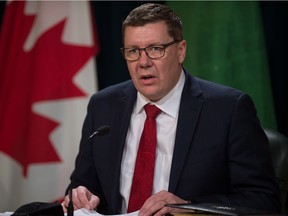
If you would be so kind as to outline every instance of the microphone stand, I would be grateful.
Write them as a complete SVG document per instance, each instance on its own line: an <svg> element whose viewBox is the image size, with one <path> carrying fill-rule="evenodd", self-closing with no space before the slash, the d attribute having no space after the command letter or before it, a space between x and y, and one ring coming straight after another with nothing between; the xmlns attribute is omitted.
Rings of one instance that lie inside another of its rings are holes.
<svg viewBox="0 0 288 216"><path fill-rule="evenodd" d="M67 216L73 216L74 214L74 209L72 197L73 197L72 194L72 190L73 190L72 188L69 192L69 201L67 209Z"/></svg>

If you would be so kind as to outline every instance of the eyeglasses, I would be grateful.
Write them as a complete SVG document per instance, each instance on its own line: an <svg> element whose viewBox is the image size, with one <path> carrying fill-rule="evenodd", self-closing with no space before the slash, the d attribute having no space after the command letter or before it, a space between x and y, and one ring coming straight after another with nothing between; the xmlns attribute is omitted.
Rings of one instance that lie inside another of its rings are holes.
<svg viewBox="0 0 288 216"><path fill-rule="evenodd" d="M165 49L170 46L174 44L180 42L178 41L174 41L164 44L150 46L143 48L121 48L121 51L123 56L126 61L137 61L142 53L140 52L144 50L147 56L151 59L157 59L162 58L165 54Z"/></svg>

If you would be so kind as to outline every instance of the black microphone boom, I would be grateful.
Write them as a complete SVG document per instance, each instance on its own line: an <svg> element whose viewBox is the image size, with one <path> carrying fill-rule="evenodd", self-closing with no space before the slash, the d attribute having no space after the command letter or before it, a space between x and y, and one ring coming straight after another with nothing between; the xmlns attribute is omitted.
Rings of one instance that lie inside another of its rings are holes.
<svg viewBox="0 0 288 216"><path fill-rule="evenodd" d="M88 140L92 138L96 135L101 136L106 134L110 131L110 127L108 125L104 125L100 127L88 138Z"/></svg>

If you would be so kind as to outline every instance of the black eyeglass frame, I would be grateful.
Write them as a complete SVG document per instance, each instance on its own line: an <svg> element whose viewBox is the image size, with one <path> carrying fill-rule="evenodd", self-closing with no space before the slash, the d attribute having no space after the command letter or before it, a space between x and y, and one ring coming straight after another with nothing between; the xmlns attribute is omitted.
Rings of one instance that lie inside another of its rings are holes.
<svg viewBox="0 0 288 216"><path fill-rule="evenodd" d="M136 61L140 58L141 54L141 51L145 51L146 55L151 59L158 59L162 58L165 54L166 48L176 43L177 43L181 42L179 41L174 40L174 41L164 44L155 45L151 45L143 48L126 48L122 47L120 50L125 60L131 62ZM152 48L153 47L159 47L163 48L163 55L159 57L150 57L149 54L146 49L148 48ZM125 50L130 50L132 49L136 50L138 51L138 55L137 59L133 60L127 60L125 57Z"/></svg>

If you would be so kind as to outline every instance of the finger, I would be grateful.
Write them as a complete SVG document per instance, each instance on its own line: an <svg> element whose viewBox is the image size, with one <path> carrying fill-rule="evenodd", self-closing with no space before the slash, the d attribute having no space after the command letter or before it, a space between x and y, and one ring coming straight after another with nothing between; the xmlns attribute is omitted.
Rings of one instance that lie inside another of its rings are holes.
<svg viewBox="0 0 288 216"><path fill-rule="evenodd" d="M72 199L74 210L76 210L84 207L83 203L81 201L78 196L78 188L74 189L72 191Z"/></svg>
<svg viewBox="0 0 288 216"><path fill-rule="evenodd" d="M91 210L95 208L97 203L94 203L93 199L92 202L91 204L91 198L95 196L85 188L83 187L79 187L77 191L78 192L77 194L78 198L82 204L86 209ZM92 198L94 199L96 198Z"/></svg>
<svg viewBox="0 0 288 216"><path fill-rule="evenodd" d="M154 216L158 216L169 215L167 214L172 215L184 213L187 213L187 210L185 209L181 209L168 207L165 205L169 203L169 201L165 200L163 200L163 207L158 211L154 214ZM191 212L192 214L192 211Z"/></svg>
<svg viewBox="0 0 288 216"><path fill-rule="evenodd" d="M161 216L165 215L170 214L172 213L172 209L170 207L166 207L166 204L168 204L168 201L167 200L163 200L159 202L158 201L159 210L153 215L156 216Z"/></svg>
<svg viewBox="0 0 288 216"><path fill-rule="evenodd" d="M164 200L156 200L158 201L152 200L151 202L151 199L146 201L142 207L139 212L139 215L142 216L154 215L160 211L162 212L166 212L165 211L161 211L166 204L167 202ZM162 215L164 215L163 213Z"/></svg>
<svg viewBox="0 0 288 216"><path fill-rule="evenodd" d="M67 208L68 208L65 202L65 198L64 200L61 204L62 208L64 213L67 213Z"/></svg>
<svg viewBox="0 0 288 216"><path fill-rule="evenodd" d="M169 212L167 207L163 207L165 208L162 208L153 215L154 216L159 216L168 215Z"/></svg>
<svg viewBox="0 0 288 216"><path fill-rule="evenodd" d="M66 195L64 198L63 203L62 201L61 205L63 209L64 213L67 213L68 206L69 200L69 195Z"/></svg>
<svg viewBox="0 0 288 216"><path fill-rule="evenodd" d="M100 201L99 197L92 194L90 198L90 202L89 200L90 204L91 210L93 209L97 209L95 208L99 205Z"/></svg>
<svg viewBox="0 0 288 216"><path fill-rule="evenodd" d="M142 208L147 209L151 208L153 206L154 206L153 208L162 207L163 203L163 200L167 200L172 198L171 197L172 194L168 192L163 190L164 191L161 191L151 196L147 199L142 207Z"/></svg>

